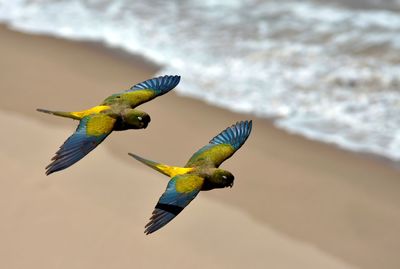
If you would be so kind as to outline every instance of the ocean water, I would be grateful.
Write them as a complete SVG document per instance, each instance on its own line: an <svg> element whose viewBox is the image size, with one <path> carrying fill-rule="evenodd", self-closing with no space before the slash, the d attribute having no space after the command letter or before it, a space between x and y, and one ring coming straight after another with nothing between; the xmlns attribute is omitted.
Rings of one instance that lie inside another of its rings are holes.
<svg viewBox="0 0 400 269"><path fill-rule="evenodd" d="M182 76L180 94L203 100L230 110L252 114L273 119L277 126L291 132L303 135L309 138L335 144L350 150L374 153L399 161L400 157L400 0L383 1L367 0L310 1L212 0L165 1L159 0L140 1L128 0L0 0L0 21L19 31L52 35L68 39L97 41L132 53L141 54L164 67L159 74L178 74Z"/></svg>

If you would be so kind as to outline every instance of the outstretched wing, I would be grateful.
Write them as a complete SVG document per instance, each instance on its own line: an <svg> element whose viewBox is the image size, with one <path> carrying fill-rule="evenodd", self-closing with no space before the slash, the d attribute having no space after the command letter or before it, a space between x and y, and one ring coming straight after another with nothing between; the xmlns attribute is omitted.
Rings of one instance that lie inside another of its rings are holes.
<svg viewBox="0 0 400 269"><path fill-rule="evenodd" d="M139 105L149 101L168 92L173 89L177 86L180 80L180 76L162 76L150 79L132 86L130 89L118 95L122 102L133 108Z"/></svg>
<svg viewBox="0 0 400 269"><path fill-rule="evenodd" d="M205 166L214 167L218 167L224 161L233 155L244 143L247 139L251 131L252 127L252 121L241 121L223 131L212 139L209 144L205 146L199 150L192 156L188 162L185 167Z"/></svg>
<svg viewBox="0 0 400 269"><path fill-rule="evenodd" d="M81 119L79 124L74 134L69 137L60 148L52 159L52 162L46 168L46 175L65 169L78 161L84 157L98 145L112 132L115 121L115 119L104 114L92 114Z"/></svg>
<svg viewBox="0 0 400 269"><path fill-rule="evenodd" d="M181 175L178 175L172 178L169 182L166 190L160 198L153 212L149 222L145 227L145 233L148 234L152 233L156 231L164 226L174 218L195 198L201 189L204 179L198 176L190 174L185 174Z"/></svg>

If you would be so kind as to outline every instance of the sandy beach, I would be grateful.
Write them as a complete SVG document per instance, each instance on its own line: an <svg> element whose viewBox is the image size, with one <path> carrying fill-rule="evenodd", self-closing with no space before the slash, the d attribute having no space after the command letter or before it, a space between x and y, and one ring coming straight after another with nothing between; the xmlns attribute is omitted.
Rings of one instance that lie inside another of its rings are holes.
<svg viewBox="0 0 400 269"><path fill-rule="evenodd" d="M134 130L112 134L105 142L85 158L67 170L46 177L44 168L57 149L76 128L76 122L35 112L36 108L70 111L80 110L96 105L109 95L127 88L154 75L159 68L138 57L129 56L94 44L74 42L47 37L22 34L0 27L0 84L2 95L0 102L0 121L2 125L0 159L2 164L0 216L0 267L12 269L29 268L247 268L400 268L398 253L400 246L400 171L392 163L369 156L343 151L334 146L315 142L276 129L268 120L235 113L207 105L203 102L170 93L140 107L151 115L152 121L146 130ZM234 188L201 193L186 210L168 225L153 235L147 236L142 232L154 206L167 184L167 178L144 166L126 154L132 152L151 159L169 164L183 165L194 152L227 126L244 119L253 119L253 131L245 146L221 166L236 175Z"/></svg>

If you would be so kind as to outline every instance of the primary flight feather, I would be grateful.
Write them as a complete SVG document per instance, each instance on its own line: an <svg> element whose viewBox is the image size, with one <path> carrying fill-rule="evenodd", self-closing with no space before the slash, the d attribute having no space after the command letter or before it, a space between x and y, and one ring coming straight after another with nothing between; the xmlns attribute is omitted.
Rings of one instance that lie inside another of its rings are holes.
<svg viewBox="0 0 400 269"><path fill-rule="evenodd" d="M233 187L234 176L229 171L218 168L222 163L233 155L245 142L250 134L252 127L252 121L243 121L237 123L226 129L216 136L205 146L196 152L192 156L184 167L169 166L145 159L135 154L130 153L128 154L148 166L170 177L171 177L166 189L156 205L149 222L145 228L145 233L148 234L152 233L163 227L174 218L197 196L200 191L205 191L217 188Z"/></svg>
<svg viewBox="0 0 400 269"><path fill-rule="evenodd" d="M139 105L149 101L168 92L177 86L180 80L180 76L162 76L144 81L133 86L129 89L120 93L114 94L107 98L99 105L83 111L73 112L67 112L53 111L42 109L37 109L38 111L63 117L71 118L80 121L76 130L64 143L56 153L51 162L46 168L47 175L67 168L81 159L96 147L113 131L119 131L131 129L141 129L146 128L150 121L150 116L145 112L135 109Z"/></svg>

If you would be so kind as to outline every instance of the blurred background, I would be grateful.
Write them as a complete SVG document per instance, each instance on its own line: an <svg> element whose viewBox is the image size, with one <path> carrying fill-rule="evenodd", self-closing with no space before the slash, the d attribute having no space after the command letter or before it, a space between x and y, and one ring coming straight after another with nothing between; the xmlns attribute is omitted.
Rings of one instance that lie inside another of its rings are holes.
<svg viewBox="0 0 400 269"><path fill-rule="evenodd" d="M400 0L321 0L287 1L235 0L145 1L123 0L0 0L0 72L2 140L0 149L3 168L0 235L6 239L0 244L0 266L7 268L150 268L162 266L166 268L244 268L399 268L400 228L400 116ZM183 165L192 153L225 128L243 119L254 119L254 130L248 142L223 167L235 174L237 180L233 189L205 193L175 220L154 235L145 237L141 231L167 181L162 177L128 158L127 151L162 162ZM152 76L181 74L181 82L174 92L142 106L153 117L149 129L115 134L85 159L65 171L46 177L43 170L55 151L75 128L75 123L35 113L37 107L59 110L81 110L95 105L112 93L118 92Z"/></svg>
<svg viewBox="0 0 400 269"><path fill-rule="evenodd" d="M90 0L56 1L45 0L41 1L3 1L0 19L19 31L52 35L68 39L97 41L130 53L143 55L161 66L160 74L177 73L184 77L179 93L200 99L230 110L249 113L264 117L277 117L276 123L279 127L314 139L333 143L350 150L372 152L396 160L400 159L400 136L398 131L400 125L399 64L400 32L399 1L354 0L350 1L243 1L239 0L215 1L152 1L148 2L124 0L112 1Z"/></svg>

